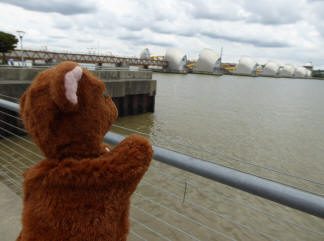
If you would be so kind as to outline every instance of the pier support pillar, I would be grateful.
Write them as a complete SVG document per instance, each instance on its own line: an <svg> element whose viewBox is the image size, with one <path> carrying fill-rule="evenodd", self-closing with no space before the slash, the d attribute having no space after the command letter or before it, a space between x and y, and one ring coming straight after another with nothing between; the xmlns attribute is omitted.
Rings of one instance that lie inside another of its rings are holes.
<svg viewBox="0 0 324 241"><path fill-rule="evenodd" d="M139 95L134 95L130 98L132 98L132 114L135 115L139 113L139 108L138 110L139 105L138 101L139 102L138 98L139 100Z"/></svg>

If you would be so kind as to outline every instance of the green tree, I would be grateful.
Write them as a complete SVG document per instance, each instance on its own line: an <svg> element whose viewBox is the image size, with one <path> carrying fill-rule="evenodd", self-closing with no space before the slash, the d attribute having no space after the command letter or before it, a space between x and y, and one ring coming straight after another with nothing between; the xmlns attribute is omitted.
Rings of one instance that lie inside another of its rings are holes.
<svg viewBox="0 0 324 241"><path fill-rule="evenodd" d="M15 49L16 45L18 42L18 40L15 35L14 35L0 31L0 51L2 54L2 63L5 64L6 62L5 53L6 53L10 51Z"/></svg>

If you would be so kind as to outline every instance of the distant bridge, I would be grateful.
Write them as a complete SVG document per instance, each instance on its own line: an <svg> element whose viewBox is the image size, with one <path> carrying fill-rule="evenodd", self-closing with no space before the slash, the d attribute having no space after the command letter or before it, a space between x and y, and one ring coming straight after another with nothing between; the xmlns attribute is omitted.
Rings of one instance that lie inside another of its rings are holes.
<svg viewBox="0 0 324 241"><path fill-rule="evenodd" d="M19 50L17 49L5 54L7 59L21 60L22 54L24 55L24 60L30 60L34 61L39 60L43 60L47 63L65 61L73 61L81 63L90 63L97 64L102 65L100 64L107 63L114 64L118 67L123 65L140 66L138 65L145 66L156 66L167 67L169 62L165 60L149 59L143 59L128 57L121 57L102 55L89 54L75 53L53 52L49 51L33 50Z"/></svg>

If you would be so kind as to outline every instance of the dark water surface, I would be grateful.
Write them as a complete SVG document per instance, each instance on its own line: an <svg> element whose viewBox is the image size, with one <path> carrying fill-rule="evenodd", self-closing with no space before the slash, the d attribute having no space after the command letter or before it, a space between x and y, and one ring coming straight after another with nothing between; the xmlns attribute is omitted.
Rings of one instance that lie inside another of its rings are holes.
<svg viewBox="0 0 324 241"><path fill-rule="evenodd" d="M149 114L120 118L116 124L152 135L151 140L156 144L241 170L295 186L308 191L324 195L324 81L319 80L252 77L231 76L227 75L219 77L206 75L154 74L153 78L157 80L156 112ZM279 174L268 169L256 167L252 164L258 165L297 177ZM249 162L249 164L240 162L239 161ZM178 142L184 145L174 144Z"/></svg>
<svg viewBox="0 0 324 241"><path fill-rule="evenodd" d="M323 196L324 192L324 107L324 81L319 80L229 76L220 77L204 75L154 74L153 78L157 80L156 113L119 118L116 125L147 133L152 143L161 146L249 173L293 186ZM167 190L175 188L174 179L189 181L187 197L189 201L194 201L207 207L226 218L230 218L234 227L216 220L215 213L192 209L189 214L193 217L206 217L206 223L214 225L235 240L324 240L324 224L323 220L228 187L155 162L149 173L156 172L155 168L159 168L164 176L156 181ZM221 240L220 236L213 234L207 240ZM114 127L114 131L124 134L132 133ZM200 238L204 231L194 231ZM159 200L167 198L163 194ZM166 212L160 215L167 218ZM188 210L184 206L180 210ZM172 175L171 179L165 173ZM185 188L184 183L182 189L182 193Z"/></svg>

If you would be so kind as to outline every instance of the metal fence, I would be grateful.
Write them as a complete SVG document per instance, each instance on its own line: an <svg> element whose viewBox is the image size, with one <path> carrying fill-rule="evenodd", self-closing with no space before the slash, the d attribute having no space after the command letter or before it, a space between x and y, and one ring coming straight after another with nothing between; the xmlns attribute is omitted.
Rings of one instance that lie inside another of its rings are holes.
<svg viewBox="0 0 324 241"><path fill-rule="evenodd" d="M154 159L160 162L154 161L132 198L130 240L324 240L324 227L323 223L324 211L324 200L322 196L316 195L228 168L159 147L154 146ZM19 109L17 104L0 99L0 115L7 117L0 119L0 178L18 194L21 195L21 175L25 169L45 158L43 156L24 130L12 123L22 121L16 113ZM112 144L120 142L124 137L115 133L110 133L105 136L105 140ZM254 196L257 195L312 214L308 215ZM224 183L240 190L227 187L217 182ZM251 193L255 195L247 194L239 190ZM315 215L321 218L317 218L311 215Z"/></svg>

